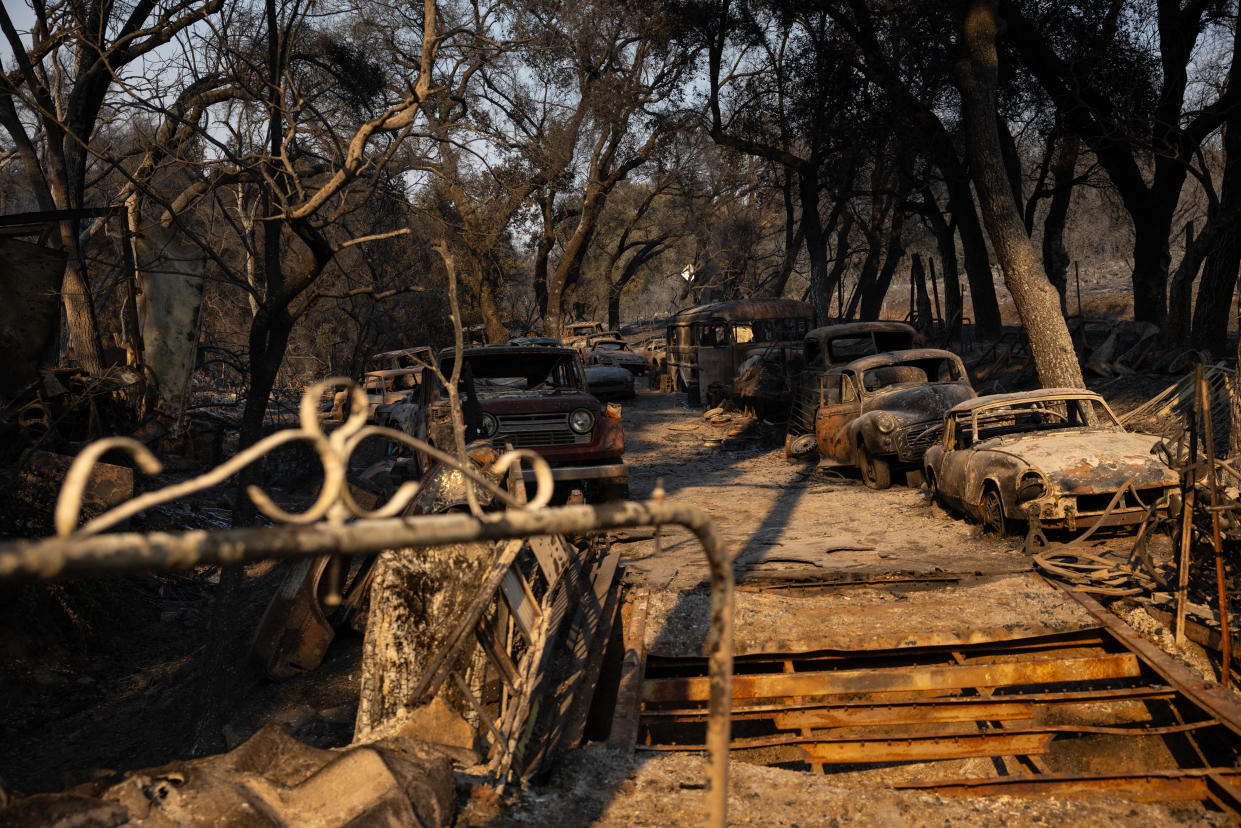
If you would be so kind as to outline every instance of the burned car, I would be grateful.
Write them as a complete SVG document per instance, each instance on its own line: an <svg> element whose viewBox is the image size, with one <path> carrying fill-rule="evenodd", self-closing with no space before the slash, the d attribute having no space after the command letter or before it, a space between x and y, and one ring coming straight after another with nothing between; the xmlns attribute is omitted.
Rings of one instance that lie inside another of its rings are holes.
<svg viewBox="0 0 1241 828"><path fill-rule="evenodd" d="M585 365L584 370L589 392L599 400L604 401L622 399L633 399L636 395L634 374L626 369L613 365L596 365Z"/></svg>
<svg viewBox="0 0 1241 828"><path fill-rule="evenodd" d="M587 341L587 345L583 355L583 361L587 366L594 365L602 365L615 366L625 369L636 375L645 375L647 368L646 361L642 356L632 351L627 343L621 339L609 338L592 338Z"/></svg>
<svg viewBox="0 0 1241 828"><path fill-rule="evenodd" d="M923 463L925 480L936 500L980 520L991 531L1002 536L1015 524L1036 518L1043 527L1074 530L1095 525L1113 526L1140 523L1153 503L1164 509L1178 493L1179 476L1151 453L1159 438L1126 431L1099 395L1082 389L1064 388L985 396L958 405L946 413L941 441L926 451ZM1109 513L1108 506L1123 488L1123 494Z"/></svg>
<svg viewBox="0 0 1241 828"><path fill-rule="evenodd" d="M567 347L489 346L465 348L458 385L467 440L486 438L499 450L507 445L536 451L550 463L558 487L580 489L588 499L601 500L628 498L628 466L623 462L624 436L618 410L607 409L589 391L579 355ZM452 450L454 441L448 394L442 382L429 380L423 384L421 425L416 434L442 450ZM456 353L450 350L440 353L439 368L444 377L451 377ZM532 472L526 470L527 482L533 482Z"/></svg>
<svg viewBox="0 0 1241 828"><path fill-rule="evenodd" d="M804 337L801 357L792 380L791 402L788 413L785 442L786 456L810 456L817 447L814 435L817 412L825 395L839 381L831 371L861 357L879 353L900 351L914 347L916 332L910 325L901 322L871 321L834 324L812 329Z"/></svg>
<svg viewBox="0 0 1241 828"><path fill-rule="evenodd" d="M951 352L937 349L915 349L863 357L828 375L815 423L815 436L822 464L857 466L867 487L885 489L891 484L894 469L919 469L923 454L939 433L945 411L975 396L960 358Z"/></svg>

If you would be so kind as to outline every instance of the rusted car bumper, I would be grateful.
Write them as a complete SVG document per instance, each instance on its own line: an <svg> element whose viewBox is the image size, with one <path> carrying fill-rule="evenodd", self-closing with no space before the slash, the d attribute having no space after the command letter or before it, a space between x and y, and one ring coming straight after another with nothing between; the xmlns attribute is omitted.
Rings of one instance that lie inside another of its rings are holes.
<svg viewBox="0 0 1241 828"><path fill-rule="evenodd" d="M622 462L615 463L554 466L551 470L554 481L558 483L562 482L585 481L609 481L620 482L628 480L629 468L627 464ZM523 480L528 483L536 482L533 470L523 468Z"/></svg>
<svg viewBox="0 0 1241 828"><path fill-rule="evenodd" d="M1066 529L1072 531L1098 526L1123 526L1141 523L1148 513L1150 505L1155 505L1157 514L1165 515L1169 512L1170 500L1177 492L1177 487L1170 487L1140 491L1141 501L1134 497L1132 490L1127 491L1109 512L1107 506L1115 496L1115 492L1099 494L1093 493L1085 496L1089 501L1089 510L1078 511L1083 505L1076 495L1053 495L1023 504L1024 511L1028 518L1037 518L1041 526L1051 529Z"/></svg>

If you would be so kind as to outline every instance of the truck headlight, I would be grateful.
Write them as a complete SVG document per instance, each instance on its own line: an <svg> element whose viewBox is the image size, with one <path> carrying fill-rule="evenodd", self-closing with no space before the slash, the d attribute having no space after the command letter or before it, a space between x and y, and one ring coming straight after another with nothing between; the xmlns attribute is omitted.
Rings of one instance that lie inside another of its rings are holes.
<svg viewBox="0 0 1241 828"><path fill-rule="evenodd" d="M481 426L481 432L484 437L489 438L493 437L498 431L498 421L496 417L490 413L484 412L482 417Z"/></svg>
<svg viewBox="0 0 1241 828"><path fill-rule="evenodd" d="M594 425L595 421L595 415L590 411L584 408L580 408L573 411L569 417L569 425L572 430L579 434L585 434L590 432Z"/></svg>
<svg viewBox="0 0 1241 828"><path fill-rule="evenodd" d="M875 420L876 428L881 432L886 434L891 432L897 427L897 421L889 412L879 412L876 416Z"/></svg>

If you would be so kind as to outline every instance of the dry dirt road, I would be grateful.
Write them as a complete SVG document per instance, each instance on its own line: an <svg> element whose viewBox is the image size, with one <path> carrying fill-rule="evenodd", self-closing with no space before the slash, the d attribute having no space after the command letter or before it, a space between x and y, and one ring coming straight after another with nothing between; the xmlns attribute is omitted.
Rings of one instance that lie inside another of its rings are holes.
<svg viewBox="0 0 1241 828"><path fill-rule="evenodd" d="M1043 635L1082 624L1081 608L1035 578L1019 540L1000 541L983 535L980 528L933 505L925 489L868 490L857 477L820 471L812 464L787 462L772 430L739 415L715 424L684 404L684 396L643 392L623 407L632 498L647 499L660 483L668 498L698 506L714 520L732 555L739 584L735 624L737 653L906 646L913 643L967 641L981 629ZM1118 800L1027 800L998 797L954 800L882 787L927 771L919 764L825 776L735 761L731 762L730 823L760 825L838 825L1225 824L1226 820L1193 804L1139 804ZM528 791L492 825L702 825L705 764L699 756L637 752L634 758L596 744L570 755L546 786ZM650 591L645 646L654 655L689 657L700 652L707 624L706 563L696 541L686 532L668 527L657 543L641 532L621 533L627 586ZM853 584L807 598L760 586L806 577ZM988 775L980 759L954 760L949 776ZM900 591L892 582L924 581L917 591ZM944 762L933 772L942 779Z"/></svg>

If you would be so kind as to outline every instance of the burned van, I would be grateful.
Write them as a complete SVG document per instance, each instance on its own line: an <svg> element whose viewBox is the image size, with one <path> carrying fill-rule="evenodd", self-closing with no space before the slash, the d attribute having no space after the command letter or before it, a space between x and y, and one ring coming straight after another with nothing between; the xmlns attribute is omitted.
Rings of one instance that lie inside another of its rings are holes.
<svg viewBox="0 0 1241 828"><path fill-rule="evenodd" d="M813 311L808 303L795 300L766 298L728 301L688 308L673 316L667 328L667 370L673 376L677 389L686 391L694 404L707 399L712 386L726 387L733 382L742 364L757 355L800 351L804 337L813 323Z"/></svg>

